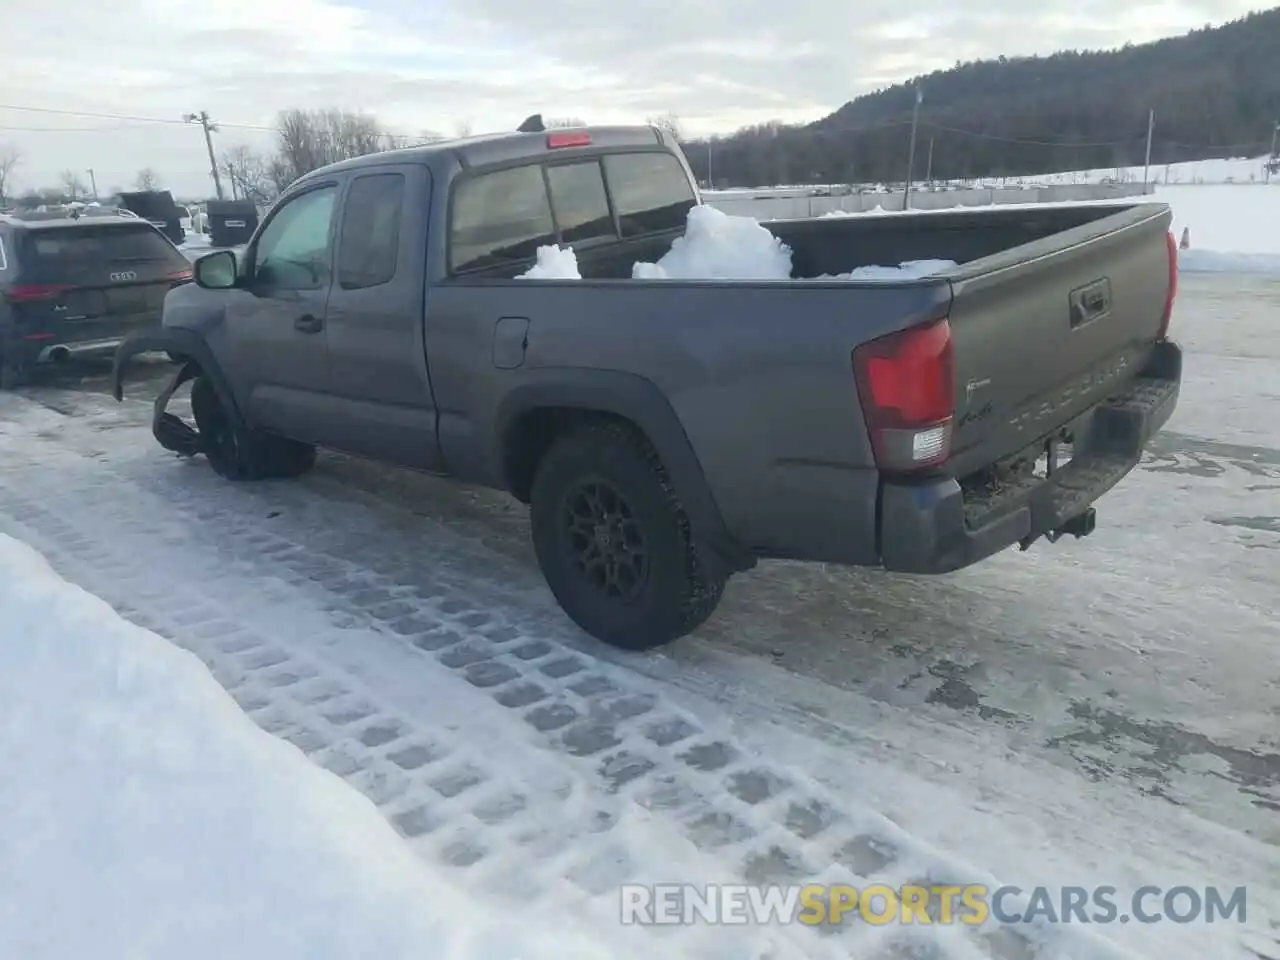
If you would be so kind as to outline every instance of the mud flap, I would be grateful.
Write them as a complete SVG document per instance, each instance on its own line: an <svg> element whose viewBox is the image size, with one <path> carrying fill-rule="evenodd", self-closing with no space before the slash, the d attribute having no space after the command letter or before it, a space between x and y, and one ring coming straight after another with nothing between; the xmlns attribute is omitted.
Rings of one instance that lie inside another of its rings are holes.
<svg viewBox="0 0 1280 960"><path fill-rule="evenodd" d="M204 452L203 439L198 430L191 427L177 416L166 411L166 407L179 387L196 376L198 369L191 364L184 364L170 379L168 384L155 400L153 420L153 434L162 447L187 458Z"/></svg>

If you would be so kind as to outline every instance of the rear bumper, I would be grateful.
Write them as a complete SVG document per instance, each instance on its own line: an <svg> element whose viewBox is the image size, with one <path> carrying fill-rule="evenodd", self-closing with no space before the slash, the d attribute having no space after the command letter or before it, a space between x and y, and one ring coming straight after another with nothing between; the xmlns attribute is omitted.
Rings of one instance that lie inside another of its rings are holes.
<svg viewBox="0 0 1280 960"><path fill-rule="evenodd" d="M885 482L881 487L879 529L881 564L890 571L930 574L945 573L966 567L1013 545L1029 542L1058 530L1090 510L1091 505L1135 468L1152 436L1168 421L1178 402L1183 354L1177 345L1167 341L1156 344L1148 366L1123 394L1114 396L1092 410L1075 425L1077 437L1072 459L1049 479L982 493L964 490L954 478L919 484Z"/></svg>
<svg viewBox="0 0 1280 960"><path fill-rule="evenodd" d="M119 319L78 322L53 320L40 323L36 329L9 329L0 343L0 352L20 365L29 366L75 357L98 355L115 351L130 335L159 327L161 313L157 312L123 316Z"/></svg>

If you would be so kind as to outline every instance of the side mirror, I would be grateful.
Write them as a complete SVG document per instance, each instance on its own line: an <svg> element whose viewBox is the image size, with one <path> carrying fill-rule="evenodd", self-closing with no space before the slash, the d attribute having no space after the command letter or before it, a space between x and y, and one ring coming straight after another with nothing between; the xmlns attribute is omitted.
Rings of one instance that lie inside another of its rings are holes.
<svg viewBox="0 0 1280 960"><path fill-rule="evenodd" d="M209 289L228 289L235 286L238 278L238 267L235 253L229 250L223 250L201 256L194 264L194 279L199 286Z"/></svg>

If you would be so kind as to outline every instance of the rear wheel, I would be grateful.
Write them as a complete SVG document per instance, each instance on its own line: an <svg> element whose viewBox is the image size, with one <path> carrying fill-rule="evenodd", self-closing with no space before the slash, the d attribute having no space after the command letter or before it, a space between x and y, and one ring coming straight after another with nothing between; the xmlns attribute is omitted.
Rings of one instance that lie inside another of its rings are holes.
<svg viewBox="0 0 1280 960"><path fill-rule="evenodd" d="M555 441L538 466L531 495L531 522L535 551L551 591L570 618L589 634L612 645L636 651L660 646L689 633L708 618L721 600L725 581L708 575L692 543L688 522L671 483L654 450L644 436L624 422L604 421L583 426Z"/></svg>
<svg viewBox="0 0 1280 960"><path fill-rule="evenodd" d="M313 445L252 431L233 422L227 414L215 389L206 376L200 376L193 382L191 394L192 411L201 437L201 448L214 471L228 479L239 481L267 479L290 479L303 475L313 467L316 459L316 449Z"/></svg>

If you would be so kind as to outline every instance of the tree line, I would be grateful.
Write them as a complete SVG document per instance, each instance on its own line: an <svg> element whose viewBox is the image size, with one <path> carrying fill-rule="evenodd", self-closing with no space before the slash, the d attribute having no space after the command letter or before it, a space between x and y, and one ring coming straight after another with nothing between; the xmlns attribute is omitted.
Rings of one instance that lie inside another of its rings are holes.
<svg viewBox="0 0 1280 960"><path fill-rule="evenodd" d="M906 178L917 89L921 98L912 179L971 179L1143 165L1152 110L1152 165L1222 157L1264 155L1271 149L1280 109L1280 7L1176 38L1109 51L1065 51L1046 57L1004 58L962 63L859 97L818 122L794 127L775 122L751 126L729 136L685 143L685 150L699 179L719 187L796 183L903 182Z"/></svg>
<svg viewBox="0 0 1280 960"><path fill-rule="evenodd" d="M272 147L258 150L244 144L231 144L217 153L217 170L225 193L231 198L248 200L260 205L268 204L299 177L330 163L378 152L450 139L450 135L429 128L414 135L392 132L370 113L333 108L312 110L290 109L278 113ZM77 170L63 170L56 185L29 190L14 198L6 190L23 155L17 148L0 144L0 202L15 201L18 205L30 207L94 199L93 191ZM141 191L164 189L163 179L153 167L139 169L130 188ZM549 129L583 126L585 122L579 117L555 117L543 119ZM678 120L664 115L648 121L678 132ZM470 122L462 121L453 128L452 137L467 137L473 133ZM100 195L107 199L123 191L114 185Z"/></svg>

